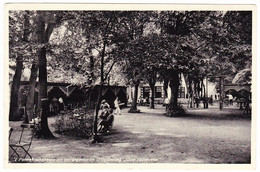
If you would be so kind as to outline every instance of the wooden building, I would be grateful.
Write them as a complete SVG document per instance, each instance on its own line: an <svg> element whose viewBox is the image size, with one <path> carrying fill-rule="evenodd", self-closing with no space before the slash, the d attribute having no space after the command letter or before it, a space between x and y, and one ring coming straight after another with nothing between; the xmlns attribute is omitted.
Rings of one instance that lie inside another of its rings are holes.
<svg viewBox="0 0 260 172"><path fill-rule="evenodd" d="M98 93L100 85L95 85L90 87L84 86L73 85L68 83L50 83L50 81L47 85L47 92L49 100L50 101L54 98L58 99L61 98L63 99L65 106L67 106L69 110L70 109L75 108L73 107L81 106L86 103L90 101L91 101L92 104L96 102L98 97ZM104 85L102 91L102 99L106 99L112 107L114 106L113 102L117 96L121 102L127 104L127 100L126 87L122 86L112 86ZM19 96L19 106L23 108L25 107L27 99L27 92L29 84L29 81L21 81L20 85ZM39 88L38 83L36 83L35 90L35 95L34 100L36 108L37 107L38 101L38 92Z"/></svg>
<svg viewBox="0 0 260 172"><path fill-rule="evenodd" d="M118 96L119 101L125 104L122 106L127 106L127 93L126 89L128 89L124 86L119 86L107 85L103 85L102 92L102 100L106 100L110 105L113 109L114 107L114 101ZM96 102L98 97L100 85L93 85L95 86L87 87L86 96L91 99L89 100L92 102Z"/></svg>

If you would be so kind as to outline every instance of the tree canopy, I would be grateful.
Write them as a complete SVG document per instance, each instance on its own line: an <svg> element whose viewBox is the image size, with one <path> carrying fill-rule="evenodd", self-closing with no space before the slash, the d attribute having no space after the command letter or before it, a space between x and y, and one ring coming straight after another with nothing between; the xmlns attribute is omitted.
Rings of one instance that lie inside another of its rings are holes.
<svg viewBox="0 0 260 172"><path fill-rule="evenodd" d="M190 89L194 88L191 84L198 84L204 76L223 76L226 82L251 83L252 49L252 11L247 11L9 11L9 30L10 62L13 62L19 58L23 59L25 68L30 68L33 61L39 60L39 51L42 47L42 60L39 65L46 62L40 69L39 77L43 75L46 66L46 81L71 82L76 84L89 85L108 82L108 78L113 78L114 82L117 77L111 76L115 74L126 77L128 81L136 86L142 81L147 82L152 87L158 80L167 82L173 91L172 98L173 105L177 105L177 98L180 81L180 74L184 74L189 80ZM15 69L15 64L9 67ZM116 71L115 66L121 69Z"/></svg>

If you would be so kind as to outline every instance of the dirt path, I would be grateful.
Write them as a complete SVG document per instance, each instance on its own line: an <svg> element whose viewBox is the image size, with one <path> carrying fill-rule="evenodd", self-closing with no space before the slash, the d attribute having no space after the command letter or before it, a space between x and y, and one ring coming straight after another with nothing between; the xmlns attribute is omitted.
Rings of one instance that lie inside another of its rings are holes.
<svg viewBox="0 0 260 172"><path fill-rule="evenodd" d="M113 130L102 137L104 143L94 144L90 144L90 141L85 139L77 139L65 136L55 134L57 138L56 140L34 140L31 152L35 162L96 162L100 163L105 162L143 162L157 162L164 163L168 162L175 163L250 163L250 141L251 119L231 116L229 115L233 110L225 110L219 114L217 110L205 111L204 109L188 111L194 114L184 117L171 118L163 115L164 109L158 105L154 111L146 107L139 107L145 113L131 114L127 113L127 109L123 109L122 115L116 115ZM49 123L53 123L53 119L49 119Z"/></svg>
<svg viewBox="0 0 260 172"><path fill-rule="evenodd" d="M250 120L232 117L233 121L228 118L229 111L222 112L222 115L218 114L212 115L206 110L196 110L196 112L192 111L194 115L185 117L170 118L163 115L163 109L158 106L156 110L152 110L144 107L141 110L146 112L139 114L126 114L123 116L116 116L115 129L123 131L129 134L118 140L124 140L125 142L135 146L140 154L137 153L137 157L142 157L157 158L159 162L193 163L241 163L250 161Z"/></svg>

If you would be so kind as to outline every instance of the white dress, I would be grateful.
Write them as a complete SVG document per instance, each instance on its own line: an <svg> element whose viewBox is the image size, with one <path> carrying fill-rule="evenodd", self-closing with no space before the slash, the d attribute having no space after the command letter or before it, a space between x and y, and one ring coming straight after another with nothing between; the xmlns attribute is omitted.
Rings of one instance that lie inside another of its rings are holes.
<svg viewBox="0 0 260 172"><path fill-rule="evenodd" d="M114 104L116 109L115 112L116 115L121 115L121 111L119 105L118 99L115 99Z"/></svg>

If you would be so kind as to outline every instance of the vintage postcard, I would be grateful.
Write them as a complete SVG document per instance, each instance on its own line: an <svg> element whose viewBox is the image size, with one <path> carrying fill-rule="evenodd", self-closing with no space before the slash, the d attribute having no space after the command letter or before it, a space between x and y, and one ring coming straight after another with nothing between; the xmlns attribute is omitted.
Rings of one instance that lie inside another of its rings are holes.
<svg viewBox="0 0 260 172"><path fill-rule="evenodd" d="M110 168L121 169L227 169L256 169L256 75L256 5L187 5L165 4L20 4L5 4L5 89L6 100L4 109L5 131L5 143L4 162L5 168L81 168L104 169Z"/></svg>

